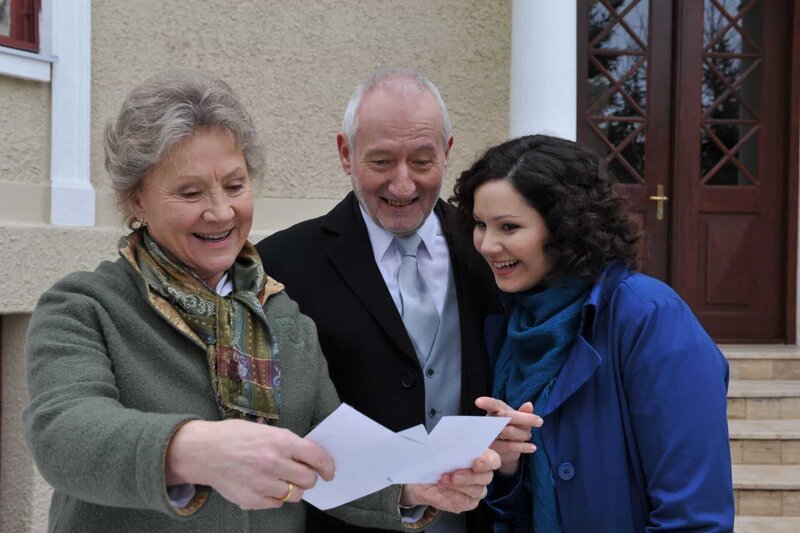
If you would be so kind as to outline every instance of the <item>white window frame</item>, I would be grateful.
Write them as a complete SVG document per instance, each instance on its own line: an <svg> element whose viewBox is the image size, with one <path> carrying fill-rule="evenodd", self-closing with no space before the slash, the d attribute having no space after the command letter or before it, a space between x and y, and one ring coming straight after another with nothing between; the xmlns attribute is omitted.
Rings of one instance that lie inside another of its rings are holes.
<svg viewBox="0 0 800 533"><path fill-rule="evenodd" d="M51 64L56 60L53 56L51 47L52 43L51 36L52 29L51 6L52 0L42 0L41 11L39 21L39 53L20 50L0 45L0 75L42 82L51 82Z"/></svg>
<svg viewBox="0 0 800 533"><path fill-rule="evenodd" d="M50 163L51 197L50 223L55 225L78 226L95 226L95 192L91 182L90 147L91 121L91 0L42 0L39 24L40 48L39 53L31 53L0 46L0 74L8 76L51 84L51 154Z"/></svg>

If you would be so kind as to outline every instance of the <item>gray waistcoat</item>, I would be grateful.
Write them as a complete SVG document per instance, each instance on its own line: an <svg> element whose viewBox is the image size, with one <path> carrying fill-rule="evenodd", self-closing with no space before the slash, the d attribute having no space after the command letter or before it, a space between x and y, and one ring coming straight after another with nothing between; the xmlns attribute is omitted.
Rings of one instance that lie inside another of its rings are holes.
<svg viewBox="0 0 800 533"><path fill-rule="evenodd" d="M458 304L453 275L451 266L448 270L448 284L439 329L431 352L426 361L417 353L423 372L425 384L425 425L429 433L443 416L458 415L460 411L461 391L461 341ZM443 513L435 523L424 530L429 533L447 533L466 532L465 516L448 513Z"/></svg>

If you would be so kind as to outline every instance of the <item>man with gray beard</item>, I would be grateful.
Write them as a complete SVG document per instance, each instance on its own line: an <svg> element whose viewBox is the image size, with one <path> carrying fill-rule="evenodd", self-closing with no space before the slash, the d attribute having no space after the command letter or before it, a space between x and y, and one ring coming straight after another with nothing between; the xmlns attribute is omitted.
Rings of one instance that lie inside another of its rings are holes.
<svg viewBox="0 0 800 533"><path fill-rule="evenodd" d="M484 339L484 318L501 313L491 272L472 246L471 235L455 227L454 210L439 198L453 140L449 116L436 86L411 68L377 71L357 86L348 104L336 143L342 168L352 179L353 191L326 215L301 223L266 238L257 245L268 274L285 285L287 292L317 324L322 349L340 399L395 432L424 422L429 432L444 415L484 415L472 402L490 392L490 367ZM489 532L491 521L483 504L474 511L460 515L443 513L426 532ZM312 511L309 515L308 531L365 531ZM416 508L404 510L409 517L431 513L434 509Z"/></svg>

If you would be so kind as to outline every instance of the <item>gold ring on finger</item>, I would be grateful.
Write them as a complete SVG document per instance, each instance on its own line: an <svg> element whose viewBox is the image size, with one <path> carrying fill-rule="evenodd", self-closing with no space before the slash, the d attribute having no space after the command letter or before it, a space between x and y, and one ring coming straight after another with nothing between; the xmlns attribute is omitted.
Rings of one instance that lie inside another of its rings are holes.
<svg viewBox="0 0 800 533"><path fill-rule="evenodd" d="M293 485L291 482L287 482L288 486L288 489L286 493L283 497L278 500L283 503L284 503L288 501L291 497L293 492Z"/></svg>

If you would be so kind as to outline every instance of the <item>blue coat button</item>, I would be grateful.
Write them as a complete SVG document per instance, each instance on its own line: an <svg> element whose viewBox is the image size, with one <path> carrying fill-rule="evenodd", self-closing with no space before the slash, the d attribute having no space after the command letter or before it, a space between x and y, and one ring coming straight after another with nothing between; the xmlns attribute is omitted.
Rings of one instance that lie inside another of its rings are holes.
<svg viewBox="0 0 800 533"><path fill-rule="evenodd" d="M559 478L566 481L570 480L574 477L575 473L575 468L570 462L566 462L559 465L557 469L557 473Z"/></svg>

